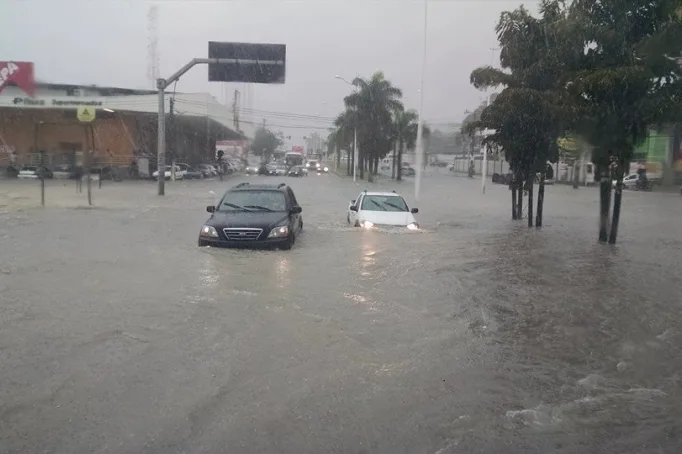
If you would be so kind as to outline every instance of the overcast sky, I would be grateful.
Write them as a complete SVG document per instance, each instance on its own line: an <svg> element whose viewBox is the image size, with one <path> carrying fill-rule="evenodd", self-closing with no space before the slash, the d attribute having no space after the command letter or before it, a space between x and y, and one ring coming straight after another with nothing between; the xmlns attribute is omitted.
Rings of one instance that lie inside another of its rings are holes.
<svg viewBox="0 0 682 454"><path fill-rule="evenodd" d="M104 85L137 88L154 88L148 76L149 58L149 8L153 3L158 9L157 33L161 76L168 76L194 57L207 57L207 41L231 41L281 43L287 45L286 85L253 85L249 87L207 82L207 67L195 67L177 83L177 90L187 92L209 92L230 102L235 88L244 91L242 107L253 109L241 114L244 121L260 121L266 116L268 124L291 135L294 144L314 130L324 134L329 124L324 118L303 120L264 112L272 112L333 117L343 109L342 99L351 88L333 77L337 74L351 80L356 75L367 77L379 69L404 92L406 107L417 108L424 26L424 0L224 0L202 1L166 0L151 2L136 0L2 0L0 19L0 60L34 61L37 79L48 82ZM497 47L494 26L502 11L517 8L522 2L515 0L429 0L428 13L424 116L433 125L461 120L465 110L475 107L486 95L469 85L469 74L475 67L499 61L491 49ZM537 10L537 1L525 1L532 12Z"/></svg>

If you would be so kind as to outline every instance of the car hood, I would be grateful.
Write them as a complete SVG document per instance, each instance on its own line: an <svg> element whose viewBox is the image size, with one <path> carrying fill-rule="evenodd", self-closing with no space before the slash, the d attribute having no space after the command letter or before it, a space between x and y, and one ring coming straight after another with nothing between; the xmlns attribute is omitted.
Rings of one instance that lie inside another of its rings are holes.
<svg viewBox="0 0 682 454"><path fill-rule="evenodd" d="M414 216L409 212L394 212L372 211L362 211L359 217L364 221L369 221L377 225L405 226L411 223L416 222Z"/></svg>
<svg viewBox="0 0 682 454"><path fill-rule="evenodd" d="M246 227L265 228L273 226L287 219L287 214L282 212L241 212L243 211L227 212L224 211L220 212L215 212L205 224L218 228L235 227Z"/></svg>

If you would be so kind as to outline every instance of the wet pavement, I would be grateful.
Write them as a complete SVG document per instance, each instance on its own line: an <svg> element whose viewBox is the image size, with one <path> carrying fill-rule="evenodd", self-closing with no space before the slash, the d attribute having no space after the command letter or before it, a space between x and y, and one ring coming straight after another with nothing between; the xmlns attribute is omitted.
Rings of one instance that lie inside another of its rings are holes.
<svg viewBox="0 0 682 454"><path fill-rule="evenodd" d="M682 450L681 290L680 286L682 197L676 194L626 193L618 247L597 245L597 190L548 187L544 229L536 230L511 221L507 187L490 184L486 195L480 195L480 181L439 173L425 178L420 203L413 203L411 182L377 184L403 192L411 206L419 206L422 232L406 234L361 231L346 225L346 206L365 186L330 174L289 180L304 210L304 231L291 251L239 251L195 247L207 206L226 188L247 178L169 183L166 197L158 198L151 183L109 183L94 191L94 209L67 183L48 184L47 208L40 208L36 182L0 181L0 453L48 452L53 453L374 453L673 453Z"/></svg>

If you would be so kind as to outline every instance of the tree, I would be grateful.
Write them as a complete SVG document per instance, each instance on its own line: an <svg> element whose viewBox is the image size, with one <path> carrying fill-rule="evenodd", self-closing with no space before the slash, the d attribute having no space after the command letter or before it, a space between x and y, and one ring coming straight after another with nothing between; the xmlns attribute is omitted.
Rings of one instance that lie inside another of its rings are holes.
<svg viewBox="0 0 682 454"><path fill-rule="evenodd" d="M394 136L398 146L398 151L397 158L393 164L396 169L396 180L400 181L402 178L402 157L404 149L413 149L416 145L418 122L418 115L416 111L412 110L406 111L398 111L395 113L393 126Z"/></svg>
<svg viewBox="0 0 682 454"><path fill-rule="evenodd" d="M253 141L250 148L255 155L260 157L264 160L269 161L276 150L279 147L284 143L281 135L276 134L264 127L261 127L256 130Z"/></svg>
<svg viewBox="0 0 682 454"><path fill-rule="evenodd" d="M375 72L370 79L357 77L351 82L358 90L344 98L346 107L355 113L359 146L360 160L359 164L360 178L363 178L365 163L369 162L373 165L369 168L377 169L379 160L387 155L391 149L393 126L393 114L403 110L403 106L400 100L402 96L402 91L391 84L384 76L382 72ZM371 170L368 178L371 182Z"/></svg>
<svg viewBox="0 0 682 454"><path fill-rule="evenodd" d="M568 36L586 50L581 58L574 60L573 74L567 85L567 93L579 119L573 127L594 147L592 159L597 169L596 175L600 182L600 212L599 241L616 244L622 200L623 177L629 166L635 147L646 139L649 125L679 121L682 96L682 71L674 57L679 56L682 49L682 22L680 18L681 4L679 0L599 0L576 0L572 5L573 24ZM609 229L612 182L615 178L616 184L612 216Z"/></svg>
<svg viewBox="0 0 682 454"><path fill-rule="evenodd" d="M349 154L347 162L347 175L352 175L352 169L354 165L354 150L352 150L354 144L354 138L355 128L358 124L358 116L354 110L350 109L346 109L345 111L338 115L334 122L335 130L334 138L339 148L345 148L353 151ZM337 163L339 163L340 155L337 159Z"/></svg>
<svg viewBox="0 0 682 454"><path fill-rule="evenodd" d="M479 113L473 112L474 119L466 118L463 130L471 134L478 129L488 129L496 131L484 139L484 145L492 144L502 149L514 175L515 185L512 189L512 219L521 219L523 185L528 189L528 226L533 226L533 185L536 175L540 173L540 182L536 225L541 227L544 199L544 183L547 161L556 161L558 153L557 141L564 127L564 112L558 107L563 73L562 61L555 55L556 47L562 46L560 30L564 25L566 11L561 0L542 0L541 5L541 18L534 18L523 6L511 12L503 12L496 27L500 49L501 70L487 66L474 70L469 80L477 88L505 87L501 94Z"/></svg>

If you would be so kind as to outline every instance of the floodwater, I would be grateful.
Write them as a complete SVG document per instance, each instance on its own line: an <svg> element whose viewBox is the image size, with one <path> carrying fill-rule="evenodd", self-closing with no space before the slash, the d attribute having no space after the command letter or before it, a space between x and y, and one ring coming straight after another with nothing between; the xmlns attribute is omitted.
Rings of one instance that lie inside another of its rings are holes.
<svg viewBox="0 0 682 454"><path fill-rule="evenodd" d="M84 208L85 196L64 183L49 183L46 208L40 209L36 182L0 181L0 453L48 452L53 453L475 453L674 453L682 451L682 356L681 291L680 286L682 197L676 194L626 193L619 246L597 245L597 190L548 187L544 226L540 231L510 220L509 190L495 184L481 196L480 181L439 173L425 179L420 204L413 203L411 180L393 186L421 211L418 218L425 232L401 235L350 228L346 223L346 206L365 187L329 174L289 180L304 210L304 231L291 251L254 251L196 248L196 238L208 205L228 186L246 179L169 183L166 198L155 197L153 183L108 183L94 191L95 208Z"/></svg>

